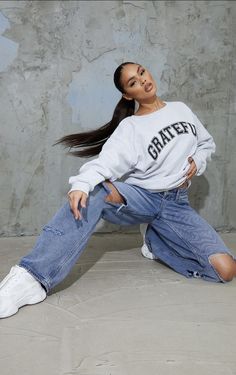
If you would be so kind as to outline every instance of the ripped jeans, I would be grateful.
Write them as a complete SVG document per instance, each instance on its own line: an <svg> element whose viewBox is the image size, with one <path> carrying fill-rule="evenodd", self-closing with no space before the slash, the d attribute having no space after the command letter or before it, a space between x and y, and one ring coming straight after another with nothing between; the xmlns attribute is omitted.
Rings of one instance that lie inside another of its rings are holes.
<svg viewBox="0 0 236 375"><path fill-rule="evenodd" d="M142 188L122 182L112 182L124 199L124 203L105 202L106 196L111 192L105 182L99 184L89 195L86 208L82 208L82 220L76 220L67 201L43 229L36 242L31 252L20 260L19 265L28 270L45 288L47 292L59 283L67 276L85 248L88 241L95 229L96 225L101 218L115 224L122 225L135 225L143 223L148 223L145 237L145 241L150 250L157 258L177 272L187 277L196 277L210 281L219 282L223 281L209 262L210 255L219 253L232 255L229 250L214 229L190 207L188 200L188 189L177 188L169 191L154 193Z"/></svg>

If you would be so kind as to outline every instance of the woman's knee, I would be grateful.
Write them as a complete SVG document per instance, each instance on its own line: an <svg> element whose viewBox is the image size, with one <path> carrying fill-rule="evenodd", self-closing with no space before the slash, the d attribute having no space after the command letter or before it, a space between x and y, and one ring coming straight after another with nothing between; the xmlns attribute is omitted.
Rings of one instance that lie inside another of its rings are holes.
<svg viewBox="0 0 236 375"><path fill-rule="evenodd" d="M215 254L209 257L209 260L211 264L217 273L223 281L227 282L232 281L232 280L236 275L236 263L232 256L227 254L222 254L218 253L220 254Z"/></svg>

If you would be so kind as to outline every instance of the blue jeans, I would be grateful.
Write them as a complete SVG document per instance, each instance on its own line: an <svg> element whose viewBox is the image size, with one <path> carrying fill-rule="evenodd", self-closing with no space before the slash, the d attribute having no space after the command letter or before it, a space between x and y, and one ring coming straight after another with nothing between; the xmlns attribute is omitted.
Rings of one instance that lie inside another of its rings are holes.
<svg viewBox="0 0 236 375"><path fill-rule="evenodd" d="M164 263L177 272L187 277L198 277L210 281L219 282L223 281L209 262L209 256L216 253L224 253L232 255L214 229L190 207L188 200L188 189L179 188L164 192L154 193L142 188L122 182L115 181L113 183L123 197L125 203L119 203L105 202L105 198L111 192L105 182L96 186L87 199L87 207L82 210L83 220L75 220L68 202L62 206L52 219L43 228L31 252L20 260L19 265L26 269L49 291L66 277L82 253L98 222L101 218L115 224L122 225L134 225L144 223L148 223L145 240L150 250Z"/></svg>

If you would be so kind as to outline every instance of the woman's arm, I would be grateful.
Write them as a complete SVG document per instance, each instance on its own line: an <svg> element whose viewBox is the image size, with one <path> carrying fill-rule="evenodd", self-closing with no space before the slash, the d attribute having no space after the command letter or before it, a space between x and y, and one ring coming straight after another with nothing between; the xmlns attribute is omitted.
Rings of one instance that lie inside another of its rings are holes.
<svg viewBox="0 0 236 375"><path fill-rule="evenodd" d="M84 164L80 169L78 175L70 177L69 182L72 186L69 193L76 190L80 190L88 194L94 189L96 185L105 180L110 179L114 180L122 176L132 169L136 162L137 155L134 148L133 135L133 129L130 123L124 120L120 123L118 127L106 142L97 158Z"/></svg>
<svg viewBox="0 0 236 375"><path fill-rule="evenodd" d="M194 160L197 169L196 174L198 176L204 173L208 161L211 161L211 156L215 151L216 146L214 142L213 138L206 129L195 114L193 114L194 120L194 124L196 125L197 137L197 147L196 152L192 155L192 159Z"/></svg>

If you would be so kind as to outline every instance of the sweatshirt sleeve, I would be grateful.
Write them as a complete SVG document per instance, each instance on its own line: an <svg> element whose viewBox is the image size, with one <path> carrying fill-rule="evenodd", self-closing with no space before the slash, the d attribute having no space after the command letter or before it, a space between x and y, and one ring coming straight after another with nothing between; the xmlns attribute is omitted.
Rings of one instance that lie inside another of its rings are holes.
<svg viewBox="0 0 236 375"><path fill-rule="evenodd" d="M196 151L192 156L192 157L195 162L197 167L197 171L196 175L199 176L203 174L206 168L207 164L207 162L211 161L211 156L215 151L215 147L216 147L212 136L211 136L203 125L195 114L193 114L194 120L194 124L196 125L197 137L197 147Z"/></svg>
<svg viewBox="0 0 236 375"><path fill-rule="evenodd" d="M96 185L107 179L114 181L130 171L136 163L137 156L134 148L133 135L133 128L131 124L124 120L118 125L118 126L113 133L105 143L98 157L82 165L78 175L69 177L69 182L72 186L69 192L77 190L80 190L88 194L93 191Z"/></svg>

